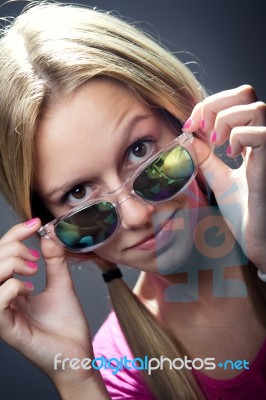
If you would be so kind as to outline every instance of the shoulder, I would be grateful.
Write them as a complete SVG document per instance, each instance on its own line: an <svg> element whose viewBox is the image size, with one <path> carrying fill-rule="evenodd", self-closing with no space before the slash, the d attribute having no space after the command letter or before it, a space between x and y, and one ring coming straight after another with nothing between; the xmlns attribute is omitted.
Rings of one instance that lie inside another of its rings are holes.
<svg viewBox="0 0 266 400"><path fill-rule="evenodd" d="M120 400L124 399L139 400L152 400L154 399L147 387L140 372L136 369L132 368L132 362L134 358L121 329L115 313L112 311L96 334L93 341L94 354L102 376L112 400Z"/></svg>

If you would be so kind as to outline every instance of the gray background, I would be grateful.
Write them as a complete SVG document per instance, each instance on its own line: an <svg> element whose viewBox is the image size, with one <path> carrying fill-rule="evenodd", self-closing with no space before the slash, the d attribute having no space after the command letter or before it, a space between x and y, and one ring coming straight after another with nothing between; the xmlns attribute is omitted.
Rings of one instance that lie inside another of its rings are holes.
<svg viewBox="0 0 266 400"><path fill-rule="evenodd" d="M266 2L260 0L254 1L242 1L158 0L127 1L123 0L96 0L83 3L108 11L113 10L130 20L136 21L171 50L179 53L180 58L185 62L191 62L190 67L210 94L245 83L249 83L254 86L260 99L266 101L266 66L265 31ZM13 400L20 399L35 400L60 399L53 386L43 373L30 363L16 351L0 341L0 400ZM97 330L109 308L109 303L105 286L95 266L83 264L73 264L71 269L76 288L91 326L93 333ZM0 236L18 220L7 205L0 197ZM0 16L17 15L26 3L20 3L3 4L0 10ZM41 265L37 275L33 280L37 292L43 289L45 282L45 268ZM131 269L124 269L124 274L128 283L132 286L137 276L136 272ZM35 248L37 243L30 243Z"/></svg>

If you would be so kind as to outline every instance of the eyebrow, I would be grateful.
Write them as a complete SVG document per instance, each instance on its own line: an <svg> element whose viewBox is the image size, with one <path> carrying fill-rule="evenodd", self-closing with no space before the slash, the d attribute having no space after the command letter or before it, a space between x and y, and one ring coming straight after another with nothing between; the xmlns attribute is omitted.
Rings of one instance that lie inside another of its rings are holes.
<svg viewBox="0 0 266 400"><path fill-rule="evenodd" d="M46 199L50 199L54 194L58 192L62 192L66 193L71 189L77 185L82 183L81 182L80 178L78 178L70 182L66 183L61 186L51 188L44 196ZM147 119L151 117L151 113L150 112L146 114L137 115L131 120L123 131L124 131L125 136L128 136L139 122L143 120Z"/></svg>

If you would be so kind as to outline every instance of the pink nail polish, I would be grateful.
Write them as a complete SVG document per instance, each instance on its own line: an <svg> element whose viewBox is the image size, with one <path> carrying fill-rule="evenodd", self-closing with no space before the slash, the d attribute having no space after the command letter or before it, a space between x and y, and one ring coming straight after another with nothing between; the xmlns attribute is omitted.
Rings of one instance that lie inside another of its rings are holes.
<svg viewBox="0 0 266 400"><path fill-rule="evenodd" d="M192 124L192 119L190 118L184 123L183 128L184 129L188 129Z"/></svg>
<svg viewBox="0 0 266 400"><path fill-rule="evenodd" d="M37 263L31 261L27 261L25 262L28 267L32 269L37 269L38 267Z"/></svg>
<svg viewBox="0 0 266 400"><path fill-rule="evenodd" d="M205 122L204 119L201 119L200 128L202 130L204 130L205 126Z"/></svg>
<svg viewBox="0 0 266 400"><path fill-rule="evenodd" d="M228 146L226 151L227 155L231 155L232 151L230 144L229 146Z"/></svg>
<svg viewBox="0 0 266 400"><path fill-rule="evenodd" d="M33 285L31 282L23 282L24 285L29 289L33 289L34 286Z"/></svg>
<svg viewBox="0 0 266 400"><path fill-rule="evenodd" d="M36 250L29 248L29 252L32 256L36 257L40 257L40 253Z"/></svg>
<svg viewBox="0 0 266 400"><path fill-rule="evenodd" d="M212 132L210 139L210 140L213 144L216 140L217 138L217 136L216 132Z"/></svg>
<svg viewBox="0 0 266 400"><path fill-rule="evenodd" d="M30 220L25 222L25 224L27 227L31 227L35 225L38 221L38 218L34 218Z"/></svg>

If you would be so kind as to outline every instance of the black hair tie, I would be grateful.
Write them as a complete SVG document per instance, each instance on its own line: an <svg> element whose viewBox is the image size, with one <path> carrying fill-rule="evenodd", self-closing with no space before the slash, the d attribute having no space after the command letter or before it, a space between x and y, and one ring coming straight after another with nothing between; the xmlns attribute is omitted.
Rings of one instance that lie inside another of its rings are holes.
<svg viewBox="0 0 266 400"><path fill-rule="evenodd" d="M107 283L115 279L121 278L123 277L122 273L118 267L117 269L113 270L111 270L102 274L104 282Z"/></svg>

